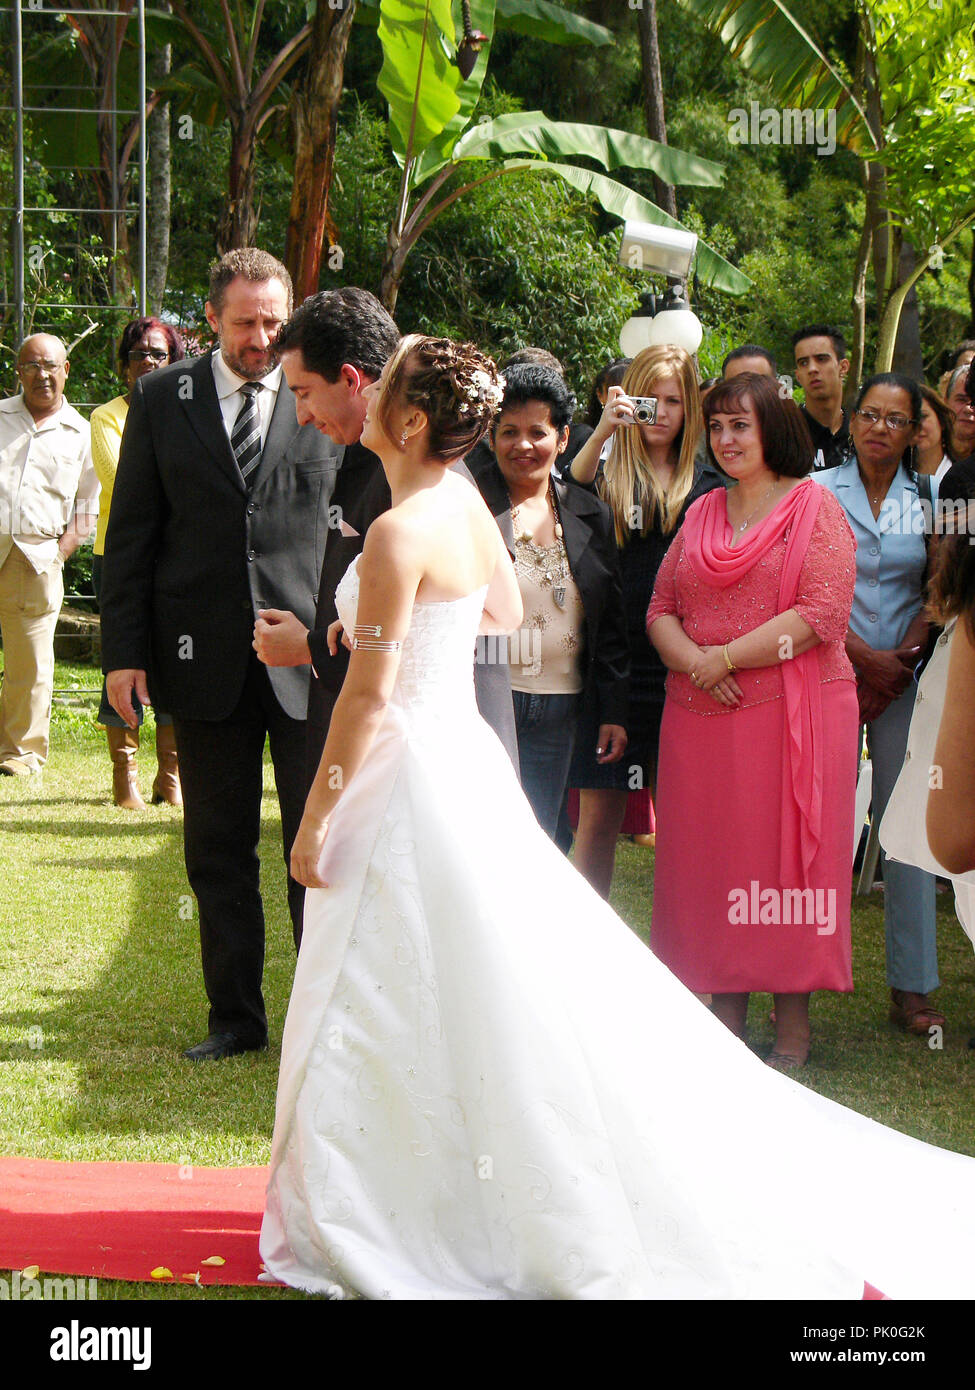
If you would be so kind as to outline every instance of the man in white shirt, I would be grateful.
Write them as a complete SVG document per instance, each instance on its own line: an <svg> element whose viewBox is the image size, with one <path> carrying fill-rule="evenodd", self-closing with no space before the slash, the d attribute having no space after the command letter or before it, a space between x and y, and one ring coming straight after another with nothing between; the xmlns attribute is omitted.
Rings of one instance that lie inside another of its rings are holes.
<svg viewBox="0 0 975 1390"><path fill-rule="evenodd" d="M39 333L24 341L16 362L23 393L0 401L0 623L4 652L4 673L0 699L0 775L24 775L39 771L47 760L54 671L54 633L63 598L63 564L95 526L99 487L92 461L89 424L63 397L69 366L66 349L59 338Z"/></svg>

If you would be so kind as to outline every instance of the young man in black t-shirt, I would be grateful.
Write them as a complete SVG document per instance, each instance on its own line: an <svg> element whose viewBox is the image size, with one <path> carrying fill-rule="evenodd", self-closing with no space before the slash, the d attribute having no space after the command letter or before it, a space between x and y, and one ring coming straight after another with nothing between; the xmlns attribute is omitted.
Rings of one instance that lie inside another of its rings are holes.
<svg viewBox="0 0 975 1390"><path fill-rule="evenodd" d="M801 408L812 437L814 448L814 471L831 468L847 461L854 451L849 432L849 416L842 404L845 380L850 367L845 339L839 330L824 324L813 324L798 330L793 336L797 380L805 394L805 403Z"/></svg>

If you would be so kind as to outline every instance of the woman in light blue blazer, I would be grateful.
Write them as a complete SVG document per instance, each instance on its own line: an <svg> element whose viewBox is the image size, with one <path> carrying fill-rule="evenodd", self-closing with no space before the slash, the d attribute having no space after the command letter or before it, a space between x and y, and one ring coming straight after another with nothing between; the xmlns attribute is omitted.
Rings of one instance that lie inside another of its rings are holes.
<svg viewBox="0 0 975 1390"><path fill-rule="evenodd" d="M920 480L912 467L912 455L921 419L922 398L917 383L899 374L880 374L866 381L858 394L850 426L855 453L849 462L814 475L842 504L857 541L857 580L846 647L856 671L861 717L867 727L867 742L873 768L873 816L880 820L904 760L916 689L913 673L926 648L929 628L924 610L927 549L932 513L928 480ZM944 1027L944 1016L926 997L939 983L936 946L935 877L919 869L889 859L883 854L887 979L891 989L891 1020L908 1032L929 1037L931 1029Z"/></svg>

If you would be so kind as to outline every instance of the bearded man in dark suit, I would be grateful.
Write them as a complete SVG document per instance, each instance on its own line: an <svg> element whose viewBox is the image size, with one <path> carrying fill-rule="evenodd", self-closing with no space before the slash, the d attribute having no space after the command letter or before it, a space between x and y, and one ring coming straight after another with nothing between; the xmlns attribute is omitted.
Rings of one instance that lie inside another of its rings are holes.
<svg viewBox="0 0 975 1390"><path fill-rule="evenodd" d="M307 669L268 670L251 648L256 612L284 606L311 621L328 530L329 507L341 450L300 418L271 346L292 305L292 285L286 268L262 250L247 248L230 252L212 267L206 314L219 344L209 355L140 378L131 396L107 534L102 593L102 647L109 699L126 722L133 724L132 691L144 702L155 700L173 713L184 804L184 848L188 876L199 905L203 974L210 1005L208 1037L182 1054L192 1060L214 1060L267 1046L267 1021L261 987L265 944L258 855L265 741L268 737L280 805L286 866L303 810ZM303 889L289 875L288 894L295 944L300 941Z"/></svg>
<svg viewBox="0 0 975 1390"><path fill-rule="evenodd" d="M361 552L369 524L392 504L390 491L379 458L359 443L366 411L363 389L377 379L399 342L399 330L381 303L369 292L352 287L315 294L303 303L279 334L277 349L283 369L297 399L298 420L309 422L344 449L332 500L334 522L329 531L314 623L306 624L297 613L270 608L258 615L253 644L258 655L272 669L313 662L308 711L308 772L310 785L319 764L332 712L347 669L348 653L342 646L334 656L327 650L326 631L336 617L335 589L355 557ZM517 745L508 666L473 660L476 697L481 714L495 730L517 769ZM514 548L510 511L505 506L494 514L510 551ZM474 483L463 462L453 468Z"/></svg>

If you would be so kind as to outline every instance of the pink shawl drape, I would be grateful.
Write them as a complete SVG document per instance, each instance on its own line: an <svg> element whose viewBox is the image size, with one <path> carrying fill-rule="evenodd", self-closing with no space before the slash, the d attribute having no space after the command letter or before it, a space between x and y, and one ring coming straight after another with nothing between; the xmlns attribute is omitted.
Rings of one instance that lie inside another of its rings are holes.
<svg viewBox="0 0 975 1390"><path fill-rule="evenodd" d="M728 540L725 489L714 489L690 509L683 524L685 557L702 583L724 589L740 581L773 546L785 537L786 545L776 607L780 614L795 606L800 576L822 498L822 488L808 478L792 490L769 515L733 547ZM785 705L785 744L783 750L782 802L779 811L782 831L781 850L782 887L809 887L809 872L821 842L823 730L819 663L816 648L781 663Z"/></svg>

